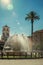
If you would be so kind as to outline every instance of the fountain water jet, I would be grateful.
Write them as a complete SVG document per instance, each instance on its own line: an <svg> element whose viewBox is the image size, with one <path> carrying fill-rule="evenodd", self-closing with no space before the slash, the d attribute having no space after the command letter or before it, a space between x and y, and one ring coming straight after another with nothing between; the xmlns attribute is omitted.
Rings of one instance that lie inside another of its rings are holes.
<svg viewBox="0 0 43 65"><path fill-rule="evenodd" d="M28 54L30 54L32 50L32 44L30 39L26 36L22 34L16 34L12 36L8 38L8 39L4 46L3 50L6 51L5 48L5 47L9 46L11 48L9 49L15 51L26 52Z"/></svg>

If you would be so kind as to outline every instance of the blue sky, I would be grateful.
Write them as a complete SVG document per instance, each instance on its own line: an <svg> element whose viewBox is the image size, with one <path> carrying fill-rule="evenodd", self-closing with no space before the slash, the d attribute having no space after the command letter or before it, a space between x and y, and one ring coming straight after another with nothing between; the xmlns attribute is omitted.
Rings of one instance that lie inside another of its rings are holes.
<svg viewBox="0 0 43 65"><path fill-rule="evenodd" d="M19 34L31 35L31 23L27 21L25 21L26 14L30 12L30 11L34 11L38 13L39 16L40 14L40 20L39 21L35 21L34 24L34 31L43 29L43 0L0 0L0 36L2 33L2 28L4 25L8 25L10 28L10 34L12 35L16 33Z"/></svg>

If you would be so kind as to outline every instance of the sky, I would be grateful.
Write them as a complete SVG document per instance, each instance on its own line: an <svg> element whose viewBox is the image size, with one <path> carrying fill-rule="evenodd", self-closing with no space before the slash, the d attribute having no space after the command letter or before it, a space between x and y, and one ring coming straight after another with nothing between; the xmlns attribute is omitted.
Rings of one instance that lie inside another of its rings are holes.
<svg viewBox="0 0 43 65"><path fill-rule="evenodd" d="M2 28L4 25L8 25L10 28L10 33L11 35L16 34L24 34L28 36L32 35L31 34L31 23L32 22L28 21L25 20L26 14L30 12L30 11L34 11L38 13L37 14L41 17L40 18L39 22L38 20L34 21L34 25L33 23L34 29L33 27L34 31L34 32L38 30L42 30L43 28L43 0L0 0L0 35L2 35Z"/></svg>

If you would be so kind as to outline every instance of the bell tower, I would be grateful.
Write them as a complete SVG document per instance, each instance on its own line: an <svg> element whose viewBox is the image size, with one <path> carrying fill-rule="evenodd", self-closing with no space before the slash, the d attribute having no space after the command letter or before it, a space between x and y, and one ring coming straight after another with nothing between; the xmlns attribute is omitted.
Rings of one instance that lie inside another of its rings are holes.
<svg viewBox="0 0 43 65"><path fill-rule="evenodd" d="M5 41L8 39L10 30L9 29L9 28L6 24L4 27L3 25L2 34L2 38L1 39Z"/></svg>

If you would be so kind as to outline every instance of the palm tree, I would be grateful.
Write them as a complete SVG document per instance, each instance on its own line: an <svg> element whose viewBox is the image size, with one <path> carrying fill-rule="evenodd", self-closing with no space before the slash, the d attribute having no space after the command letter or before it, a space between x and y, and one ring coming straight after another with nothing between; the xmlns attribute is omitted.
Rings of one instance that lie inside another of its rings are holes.
<svg viewBox="0 0 43 65"><path fill-rule="evenodd" d="M29 13L28 13L25 19L26 20L31 20L31 37L33 34L33 26L34 20L39 20L40 19L36 12L32 11Z"/></svg>

